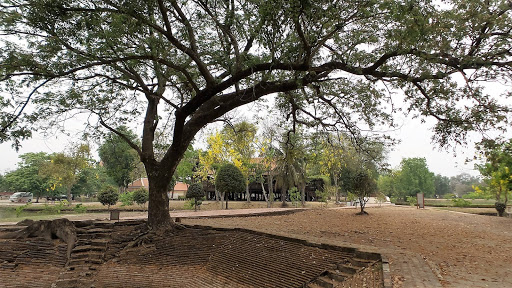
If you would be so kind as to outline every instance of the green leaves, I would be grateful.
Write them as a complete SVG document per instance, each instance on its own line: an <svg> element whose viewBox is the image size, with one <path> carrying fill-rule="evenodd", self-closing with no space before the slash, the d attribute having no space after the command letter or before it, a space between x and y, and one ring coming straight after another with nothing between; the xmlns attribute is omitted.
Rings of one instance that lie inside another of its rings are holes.
<svg viewBox="0 0 512 288"><path fill-rule="evenodd" d="M215 181L215 186L218 191L222 193L240 193L244 191L245 187L245 180L243 175L239 168L238 168L232 164L225 164L219 168L219 170L217 173Z"/></svg>

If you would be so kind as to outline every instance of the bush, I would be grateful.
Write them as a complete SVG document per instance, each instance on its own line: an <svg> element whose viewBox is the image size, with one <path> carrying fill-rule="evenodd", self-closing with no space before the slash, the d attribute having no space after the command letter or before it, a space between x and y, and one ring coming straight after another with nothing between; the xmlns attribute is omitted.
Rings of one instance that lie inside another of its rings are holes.
<svg viewBox="0 0 512 288"><path fill-rule="evenodd" d="M454 199L452 199L453 205L455 207L470 207L472 203L469 201L464 199L458 198Z"/></svg>
<svg viewBox="0 0 512 288"><path fill-rule="evenodd" d="M16 215L17 218L21 216L22 213L25 209L26 208L32 204L29 202L24 205L16 207L15 211Z"/></svg>
<svg viewBox="0 0 512 288"><path fill-rule="evenodd" d="M148 191L144 188L139 188L133 192L133 201L138 204L140 205L144 205L149 199L149 195Z"/></svg>
<svg viewBox="0 0 512 288"><path fill-rule="evenodd" d="M319 202L321 202L325 203L326 208L327 206L328 194L327 189L322 190L324 191L320 190L316 190L315 193ZM322 204L321 207L323 206Z"/></svg>
<svg viewBox="0 0 512 288"><path fill-rule="evenodd" d="M202 204L201 203L200 199L202 199L203 198L205 193L203 189L202 184L198 183L194 183L188 187L186 195L186 198L191 199L193 199L193 206L195 210L197 210L197 206Z"/></svg>
<svg viewBox="0 0 512 288"><path fill-rule="evenodd" d="M119 195L119 201L123 204L120 206L128 206L133 205L134 201L133 196L133 192L126 192Z"/></svg>
<svg viewBox="0 0 512 288"><path fill-rule="evenodd" d="M408 202L410 206L415 206L417 203L417 198L414 196L407 196L407 204Z"/></svg>
<svg viewBox="0 0 512 288"><path fill-rule="evenodd" d="M495 209L497 210L498 214L499 217L503 217L504 211L505 213L506 205L507 204L500 202L496 202L495 205Z"/></svg>
<svg viewBox="0 0 512 288"><path fill-rule="evenodd" d="M53 205L49 205L45 203L44 206L43 210L41 212L45 214L61 214L61 211L70 203L66 200L62 200L57 203L59 204Z"/></svg>
<svg viewBox="0 0 512 288"><path fill-rule="evenodd" d="M297 187L294 187L290 189L289 188L288 192L290 196L290 200L295 207L297 207L299 202L300 202L301 198L301 194Z"/></svg>
<svg viewBox="0 0 512 288"><path fill-rule="evenodd" d="M455 194L452 193L448 193L444 195L443 198L446 199L452 199L457 198Z"/></svg>
<svg viewBox="0 0 512 288"><path fill-rule="evenodd" d="M76 204L76 205L73 209L75 213L80 213L78 214L85 213L86 213L87 209L87 207L86 206L82 206L84 205L80 203L78 204Z"/></svg>
<svg viewBox="0 0 512 288"><path fill-rule="evenodd" d="M118 199L119 199L119 195L114 187L110 186L105 187L102 191L98 193L97 197L99 202L103 205L107 205L109 210L111 205L115 205L116 204Z"/></svg>

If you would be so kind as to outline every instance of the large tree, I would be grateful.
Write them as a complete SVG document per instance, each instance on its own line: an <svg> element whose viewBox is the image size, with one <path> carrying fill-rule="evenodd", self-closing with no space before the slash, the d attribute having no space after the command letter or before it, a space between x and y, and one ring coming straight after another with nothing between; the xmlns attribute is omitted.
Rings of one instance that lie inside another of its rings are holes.
<svg viewBox="0 0 512 288"><path fill-rule="evenodd" d="M256 152L255 143L255 137L257 132L257 128L255 124L244 121L243 120L242 122L230 125L225 125L222 131L223 137L228 148L233 154L232 158L237 163L245 178L246 188L246 200L250 202L250 197L249 184L254 175L253 167L255 163L253 163L253 157Z"/></svg>
<svg viewBox="0 0 512 288"><path fill-rule="evenodd" d="M38 202L40 197L47 195L47 190L49 187L49 178L41 173L45 165L50 159L50 155L43 152L37 153L26 153L18 157L22 160L18 163L18 167L17 169L6 174L4 180L6 182L6 186L12 191L21 191L32 192L36 198L36 202Z"/></svg>
<svg viewBox="0 0 512 288"><path fill-rule="evenodd" d="M66 152L56 153L50 156L50 161L45 163L40 170L40 174L41 176L50 178L49 182L52 183L52 189L54 189L58 186L62 186L66 192L68 202L71 203L72 199L71 191L74 185L77 184L80 179L81 172L85 169L91 167L90 148L88 144L75 144Z"/></svg>
<svg viewBox="0 0 512 288"><path fill-rule="evenodd" d="M467 131L488 129L505 123L508 109L483 91L481 83L490 80L510 81L511 51L511 5L509 0L396 1L258 0L223 1L189 0L120 0L98 1L1 0L0 18L1 52L0 80L2 85L1 101L0 140L28 137L27 129L64 127L63 121L80 112L87 113L86 124L94 128L103 128L119 135L137 152L146 169L150 185L148 223L152 228L165 227L171 223L168 211L167 187L187 147L201 128L236 108L276 92L289 109L289 117L295 121L358 133L358 126L367 129L390 119L381 105L389 98L388 89L401 89L405 94L406 110L417 116L431 116L437 119L435 139L443 146L452 141L463 142ZM114 127L136 120L141 125L142 137L140 146ZM166 127L171 128L172 139L162 157L155 156L155 136ZM21 112L29 101L33 102L33 109Z"/></svg>
<svg viewBox="0 0 512 288"><path fill-rule="evenodd" d="M503 216L503 213L510 197L512 197L512 138L506 141L500 140L496 141L492 140L485 140L478 144L477 147L480 153L479 153L485 162L481 164L476 165L482 175L488 187L478 189L486 189L490 194L494 196L496 201L496 207L499 216Z"/></svg>
<svg viewBox="0 0 512 288"><path fill-rule="evenodd" d="M399 193L399 195L408 196L417 196L415 191L419 191L425 194L425 197L431 197L435 194L434 174L428 168L425 158L405 158L401 160L400 168L400 172L398 176L397 182Z"/></svg>

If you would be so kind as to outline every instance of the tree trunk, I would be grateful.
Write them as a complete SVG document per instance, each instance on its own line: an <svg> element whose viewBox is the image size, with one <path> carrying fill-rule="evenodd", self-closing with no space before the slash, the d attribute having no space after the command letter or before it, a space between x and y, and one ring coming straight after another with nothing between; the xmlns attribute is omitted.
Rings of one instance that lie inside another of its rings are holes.
<svg viewBox="0 0 512 288"><path fill-rule="evenodd" d="M284 203L286 202L286 195L288 187L285 186L287 185L283 185L281 188L281 202Z"/></svg>
<svg viewBox="0 0 512 288"><path fill-rule="evenodd" d="M267 208L270 208L270 203L267 195L265 189L264 184L264 180L262 177L262 180L260 182L262 190L262 192L264 196L264 198L267 204Z"/></svg>
<svg viewBox="0 0 512 288"><path fill-rule="evenodd" d="M221 193L220 194L221 208L222 211L224 208L224 197L225 193L223 192Z"/></svg>
<svg viewBox="0 0 512 288"><path fill-rule="evenodd" d="M301 185L301 202L303 208L305 205L305 191L306 185L304 184L305 185Z"/></svg>
<svg viewBox="0 0 512 288"><path fill-rule="evenodd" d="M250 203L251 201L249 187L249 182L247 179L246 184L246 192L247 202Z"/></svg>
<svg viewBox="0 0 512 288"><path fill-rule="evenodd" d="M71 194L71 190L73 185L69 185L71 186L67 187L66 196L67 196L68 206L72 205L71 204L72 198Z"/></svg>
<svg viewBox="0 0 512 288"><path fill-rule="evenodd" d="M269 179L268 177L269 185L269 203L270 207L268 208L272 207L272 204L274 200L274 192L273 177L270 171L269 173Z"/></svg>
<svg viewBox="0 0 512 288"><path fill-rule="evenodd" d="M335 188L335 194L336 204L338 204L340 199L339 196L338 185L338 181L336 176L334 176L333 179L334 184Z"/></svg>
<svg viewBox="0 0 512 288"><path fill-rule="evenodd" d="M148 219L148 226L153 229L166 228L171 226L175 223L171 219L169 212L169 201L167 192L167 188L171 180L171 177L164 177L159 175L155 173L148 172L149 192Z"/></svg>

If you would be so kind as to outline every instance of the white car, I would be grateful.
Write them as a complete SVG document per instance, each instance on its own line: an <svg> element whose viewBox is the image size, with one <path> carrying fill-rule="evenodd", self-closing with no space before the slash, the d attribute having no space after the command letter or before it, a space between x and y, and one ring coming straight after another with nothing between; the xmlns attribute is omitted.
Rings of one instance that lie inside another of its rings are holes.
<svg viewBox="0 0 512 288"><path fill-rule="evenodd" d="M29 192L17 192L10 196L9 200L12 202L31 202L33 199L33 194Z"/></svg>

